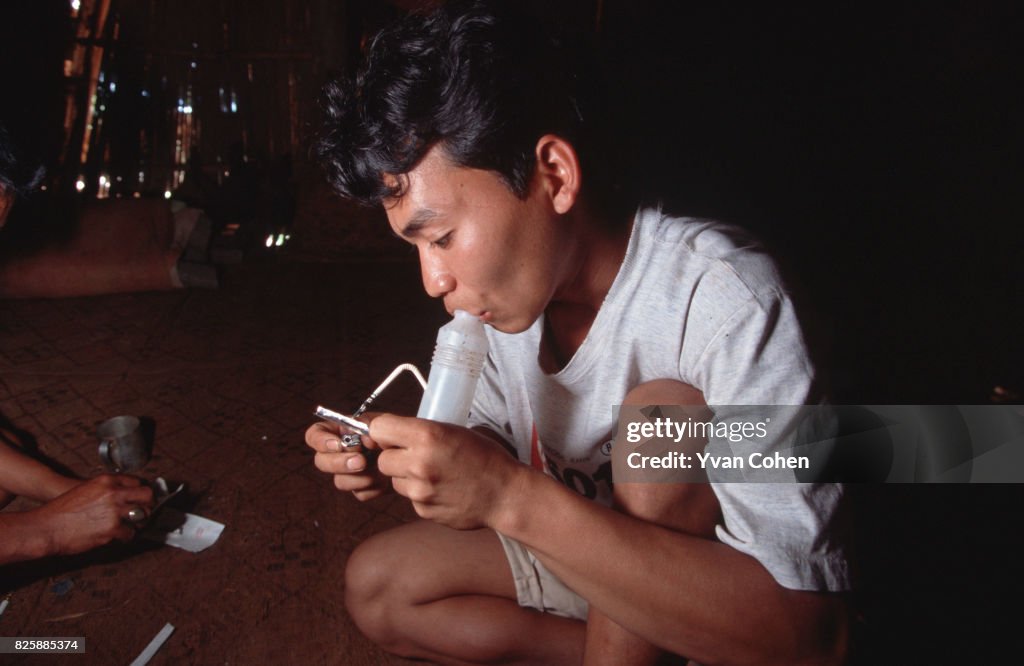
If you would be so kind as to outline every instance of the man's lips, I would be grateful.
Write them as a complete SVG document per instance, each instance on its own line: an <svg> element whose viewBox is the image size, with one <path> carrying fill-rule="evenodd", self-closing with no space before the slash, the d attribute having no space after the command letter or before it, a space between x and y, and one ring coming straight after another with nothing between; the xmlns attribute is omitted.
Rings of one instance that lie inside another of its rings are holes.
<svg viewBox="0 0 1024 666"><path fill-rule="evenodd" d="M451 305L445 302L445 308L449 315L454 316L455 310L463 310L482 320L486 323L490 323L493 319L493 314L489 311Z"/></svg>

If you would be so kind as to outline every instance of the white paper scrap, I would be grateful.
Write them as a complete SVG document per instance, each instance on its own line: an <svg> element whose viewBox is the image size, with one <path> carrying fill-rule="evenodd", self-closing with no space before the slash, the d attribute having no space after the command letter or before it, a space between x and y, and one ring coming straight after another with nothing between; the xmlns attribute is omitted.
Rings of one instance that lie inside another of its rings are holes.
<svg viewBox="0 0 1024 666"><path fill-rule="evenodd" d="M146 534L147 537L190 552L197 553L213 545L218 539L224 528L223 524L189 513L184 513L165 507Z"/></svg>
<svg viewBox="0 0 1024 666"><path fill-rule="evenodd" d="M174 631L174 626L169 623L167 623L133 662L129 666L145 666L162 646L167 639Z"/></svg>

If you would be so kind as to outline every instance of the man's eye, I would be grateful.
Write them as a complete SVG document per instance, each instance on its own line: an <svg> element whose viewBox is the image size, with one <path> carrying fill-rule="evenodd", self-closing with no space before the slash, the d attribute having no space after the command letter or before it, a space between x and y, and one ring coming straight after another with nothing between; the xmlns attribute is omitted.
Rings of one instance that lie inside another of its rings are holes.
<svg viewBox="0 0 1024 666"><path fill-rule="evenodd" d="M449 233L436 240L430 243L431 247L437 247L442 249L446 248L449 244L451 239L452 234Z"/></svg>

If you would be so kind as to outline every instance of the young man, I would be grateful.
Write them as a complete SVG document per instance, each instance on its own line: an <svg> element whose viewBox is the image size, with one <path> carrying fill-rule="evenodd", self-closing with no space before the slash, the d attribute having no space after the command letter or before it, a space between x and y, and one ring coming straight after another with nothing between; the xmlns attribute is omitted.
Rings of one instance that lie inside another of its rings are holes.
<svg viewBox="0 0 1024 666"><path fill-rule="evenodd" d="M465 309L489 323L490 354L478 388L469 429L387 414L373 416L365 446L381 450L375 465L360 454L341 451L339 430L319 423L306 432L319 469L334 475L335 485L365 501L393 486L426 519L374 536L352 553L346 572L346 603L359 628L385 648L400 655L451 663L649 664L676 654L704 663L838 663L847 650L846 563L827 532L841 494L839 487L799 484L610 483L615 405L798 405L819 400L795 316L770 261L734 230L645 208L624 215L612 204L593 121L564 52L505 4L460 1L426 15L413 15L377 36L357 80L327 88L328 124L318 148L335 189L344 196L384 207L392 230L418 249L426 292L443 299L446 310ZM517 450L516 461L494 439Z"/></svg>

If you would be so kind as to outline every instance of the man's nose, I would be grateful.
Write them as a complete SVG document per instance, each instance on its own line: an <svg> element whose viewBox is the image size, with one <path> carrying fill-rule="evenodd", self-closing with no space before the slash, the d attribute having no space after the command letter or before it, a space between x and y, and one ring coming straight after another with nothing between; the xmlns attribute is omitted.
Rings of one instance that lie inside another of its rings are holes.
<svg viewBox="0 0 1024 666"><path fill-rule="evenodd" d="M421 255L421 275L424 287L429 296L436 298L443 297L454 289L455 285L455 281L452 275L442 266L437 262L432 262Z"/></svg>

